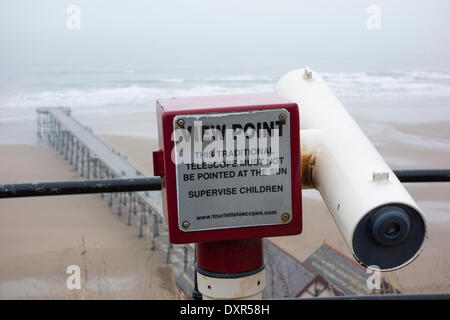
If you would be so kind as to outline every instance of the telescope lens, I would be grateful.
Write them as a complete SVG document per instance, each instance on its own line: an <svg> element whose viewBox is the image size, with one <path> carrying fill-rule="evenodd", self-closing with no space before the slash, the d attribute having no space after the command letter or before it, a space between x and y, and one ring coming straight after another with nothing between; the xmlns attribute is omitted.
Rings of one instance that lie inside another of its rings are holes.
<svg viewBox="0 0 450 320"><path fill-rule="evenodd" d="M407 213L402 208L395 206L386 206L377 211L371 219L370 226L372 235L379 244L386 246L396 245L403 241L409 233L410 225L410 220Z"/></svg>
<svg viewBox="0 0 450 320"><path fill-rule="evenodd" d="M398 203L392 203L373 208L358 224L353 235L352 243L355 256L363 265L367 266L376 265L382 270L391 270L403 265L412 259L419 251L423 243L426 233L426 228L425 223L420 213L412 207Z"/></svg>
<svg viewBox="0 0 450 320"><path fill-rule="evenodd" d="M399 233L400 229L400 225L398 223L394 223L386 227L385 232L386 236L389 237L394 237Z"/></svg>

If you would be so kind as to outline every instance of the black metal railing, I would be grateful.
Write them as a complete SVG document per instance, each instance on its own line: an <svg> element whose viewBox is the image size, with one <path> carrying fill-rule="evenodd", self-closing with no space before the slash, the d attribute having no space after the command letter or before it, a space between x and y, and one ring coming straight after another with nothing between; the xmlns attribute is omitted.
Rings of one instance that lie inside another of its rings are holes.
<svg viewBox="0 0 450 320"><path fill-rule="evenodd" d="M39 196L73 195L80 194L105 193L131 192L146 191L153 191L161 189L161 178L157 177L147 177L145 178L121 179L108 179L86 180L70 181L9 184L0 185L0 198L34 197ZM401 182L407 183L428 182L450 182L450 169L428 169L424 170L393 170Z"/></svg>

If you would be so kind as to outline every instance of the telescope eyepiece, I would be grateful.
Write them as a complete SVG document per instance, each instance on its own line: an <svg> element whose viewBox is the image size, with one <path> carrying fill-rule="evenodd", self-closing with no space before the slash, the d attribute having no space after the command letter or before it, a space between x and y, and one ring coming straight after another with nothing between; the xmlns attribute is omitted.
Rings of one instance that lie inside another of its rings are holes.
<svg viewBox="0 0 450 320"><path fill-rule="evenodd" d="M410 206L399 203L389 203L375 208L366 214L359 222L354 232L352 242L355 255L359 262L366 266L374 265L383 271L397 269L415 257L420 251L426 235L426 227L422 216L417 210Z"/></svg>
<svg viewBox="0 0 450 320"><path fill-rule="evenodd" d="M395 206L387 206L378 210L372 217L369 226L372 235L377 242L382 245L389 246L396 245L402 242L408 234L410 230L410 220L407 213L402 208Z"/></svg>

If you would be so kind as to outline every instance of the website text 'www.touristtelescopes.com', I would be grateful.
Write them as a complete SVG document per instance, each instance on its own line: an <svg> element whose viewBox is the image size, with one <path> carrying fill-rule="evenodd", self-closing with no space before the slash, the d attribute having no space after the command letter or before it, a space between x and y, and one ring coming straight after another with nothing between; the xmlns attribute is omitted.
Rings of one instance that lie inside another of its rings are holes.
<svg viewBox="0 0 450 320"><path fill-rule="evenodd" d="M219 219L225 218L229 218L247 216L253 216L272 215L276 215L279 213L276 211L272 211L266 210L268 211L260 211L240 212L235 212L216 214L197 216L197 220Z"/></svg>

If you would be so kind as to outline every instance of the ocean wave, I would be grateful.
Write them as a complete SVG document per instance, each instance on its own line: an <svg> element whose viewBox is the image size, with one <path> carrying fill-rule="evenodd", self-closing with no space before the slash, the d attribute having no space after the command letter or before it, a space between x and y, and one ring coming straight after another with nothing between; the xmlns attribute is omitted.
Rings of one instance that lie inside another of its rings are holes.
<svg viewBox="0 0 450 320"><path fill-rule="evenodd" d="M0 96L0 108L12 108L35 107L45 106L48 107L65 106L70 107L80 107L141 105L148 105L152 103L157 99L174 97L232 94L251 92L266 92L272 90L272 85L256 84L245 87L230 87L220 86L202 85L186 88L165 88L134 86L83 90L75 89L56 91L47 91L35 93L26 93Z"/></svg>
<svg viewBox="0 0 450 320"><path fill-rule="evenodd" d="M155 100L161 98L246 93L271 92L276 81L276 76L243 74L212 77L208 76L200 77L193 82L177 76L159 77L157 82L147 82L131 85L118 84L117 88L113 85L102 88L81 89L81 88L12 93L4 91L0 93L0 118L6 114L6 109L16 109L25 108L65 106L79 109L102 107L122 107L126 113L127 107L137 106L154 107ZM394 100L408 98L427 98L450 99L450 73L431 71L414 71L402 72L373 73L365 72L343 73L320 73L333 92L341 99L353 99L377 101L381 99L386 100Z"/></svg>
<svg viewBox="0 0 450 320"><path fill-rule="evenodd" d="M184 78L164 78L159 80L162 82L175 83L183 83L185 81Z"/></svg>
<svg viewBox="0 0 450 320"><path fill-rule="evenodd" d="M209 77L205 78L206 81L213 82L258 82L275 81L274 77L267 75L258 75L244 74L240 74L238 75L232 75L213 77Z"/></svg>
<svg viewBox="0 0 450 320"><path fill-rule="evenodd" d="M393 99L409 97L414 98L420 97L427 98L427 97L434 98L450 98L450 74L443 72L410 71L412 72L365 73L367 72L357 73L323 73L322 76L337 96L344 98L359 98L361 99L372 98Z"/></svg>

